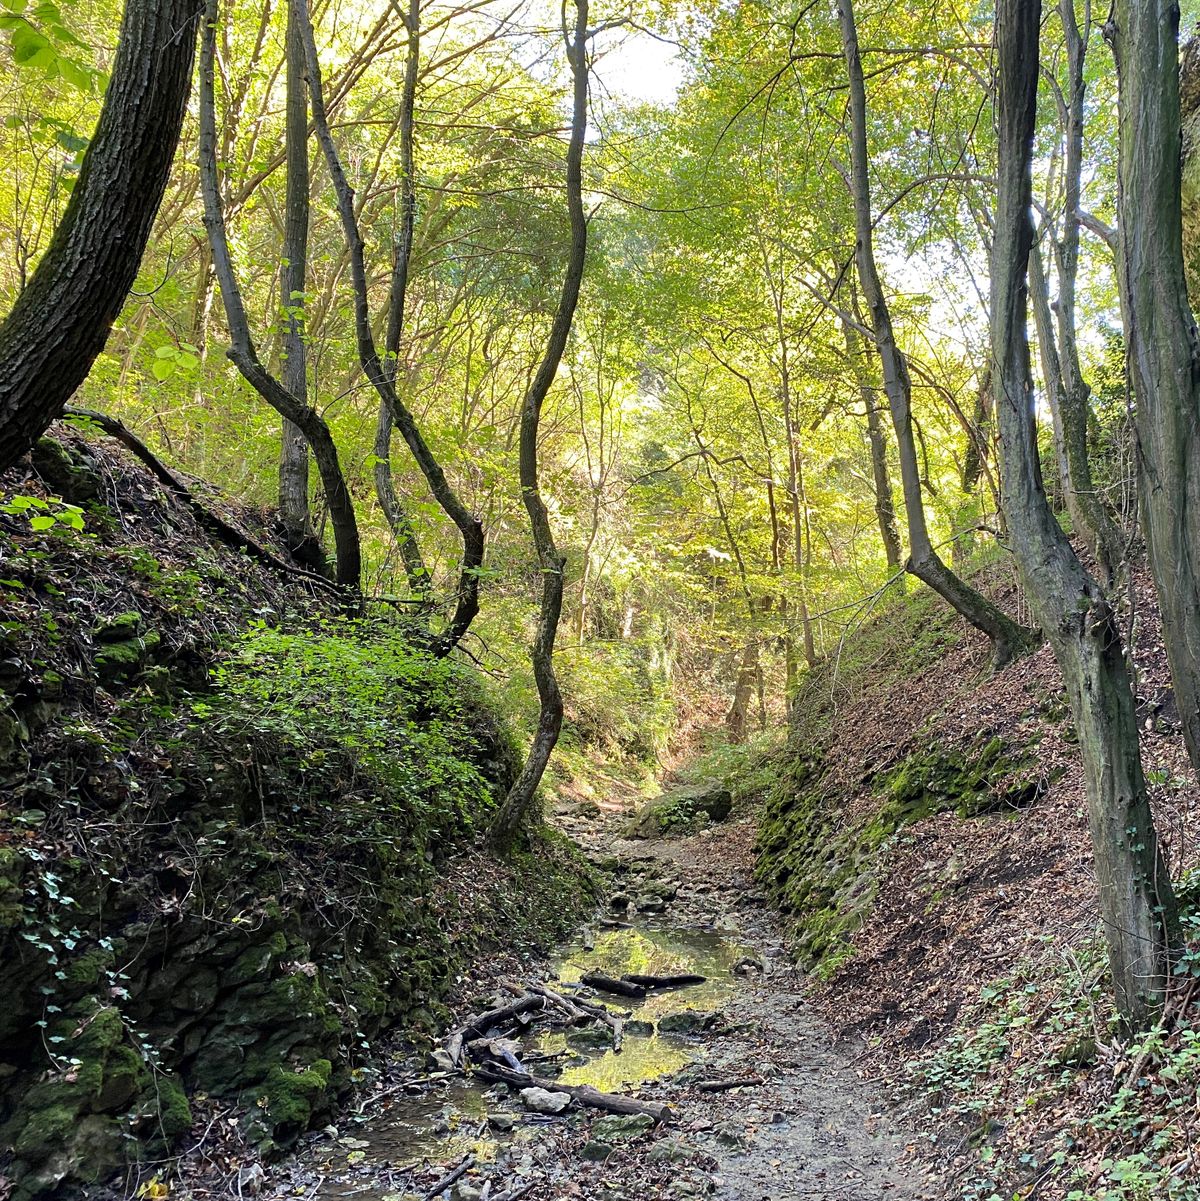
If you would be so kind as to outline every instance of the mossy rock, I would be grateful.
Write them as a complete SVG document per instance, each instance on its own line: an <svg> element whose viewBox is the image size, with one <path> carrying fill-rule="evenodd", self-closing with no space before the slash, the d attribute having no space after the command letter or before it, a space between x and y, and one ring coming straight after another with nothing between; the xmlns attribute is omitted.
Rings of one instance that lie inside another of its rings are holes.
<svg viewBox="0 0 1200 1201"><path fill-rule="evenodd" d="M638 839L660 837L664 835L691 832L711 822L724 820L731 813L733 800L731 791L718 782L709 782L676 788L645 803L639 810L628 827L627 836Z"/></svg>

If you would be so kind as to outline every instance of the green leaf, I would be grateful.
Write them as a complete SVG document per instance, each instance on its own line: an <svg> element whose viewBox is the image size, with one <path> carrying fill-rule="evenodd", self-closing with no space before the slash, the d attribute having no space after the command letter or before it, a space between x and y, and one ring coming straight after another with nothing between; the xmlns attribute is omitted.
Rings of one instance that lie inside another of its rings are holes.
<svg viewBox="0 0 1200 1201"><path fill-rule="evenodd" d="M151 365L151 373L158 381L164 381L174 374L177 364L173 359L157 358Z"/></svg>
<svg viewBox="0 0 1200 1201"><path fill-rule="evenodd" d="M36 531L43 531L52 528L56 523L56 518L49 515L39 515L30 518L30 524L31 528Z"/></svg>

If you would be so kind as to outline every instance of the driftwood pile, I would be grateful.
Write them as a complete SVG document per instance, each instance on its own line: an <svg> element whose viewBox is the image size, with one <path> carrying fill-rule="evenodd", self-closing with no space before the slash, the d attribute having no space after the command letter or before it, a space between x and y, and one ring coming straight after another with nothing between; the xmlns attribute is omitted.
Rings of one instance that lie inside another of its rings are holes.
<svg viewBox="0 0 1200 1201"><path fill-rule="evenodd" d="M542 984L518 985L505 981L501 988L513 998L473 1017L443 1038L443 1046L453 1069L470 1073L489 1083L502 1083L514 1089L537 1088L569 1095L579 1105L618 1114L649 1114L657 1124L669 1120L672 1110L665 1104L600 1091L590 1086L568 1085L533 1074L519 1056L520 1045L515 1041L540 1021L562 1029L599 1023L609 1028L613 1052L622 1050L623 1024L629 1013L615 1014L601 1003L578 996L568 997ZM593 990L643 1000L651 991L704 983L706 977L695 975L628 975L618 978L598 972L585 973L580 982Z"/></svg>

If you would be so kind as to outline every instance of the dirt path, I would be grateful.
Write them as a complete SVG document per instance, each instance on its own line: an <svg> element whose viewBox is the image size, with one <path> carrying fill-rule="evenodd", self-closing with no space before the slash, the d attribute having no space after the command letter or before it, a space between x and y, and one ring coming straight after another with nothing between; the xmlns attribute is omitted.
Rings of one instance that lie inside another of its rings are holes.
<svg viewBox="0 0 1200 1201"><path fill-rule="evenodd" d="M701 1196L747 1201L922 1201L938 1194L907 1150L910 1141L873 1090L855 1071L852 1048L843 1053L810 1013L802 994L803 979L787 959L779 926L752 884L753 823L736 821L689 838L631 842L614 837L615 818L587 818L576 811L558 815L559 824L615 874L608 913L542 975L557 976L565 989L588 967L649 971L702 969L711 979L699 989L651 998L632 1015L643 1024L618 1058L611 1050L581 1050L572 1031L544 1037L521 1052L556 1055L566 1083L587 1083L671 1105L674 1117L666 1126L621 1132L596 1111L572 1109L559 1118L530 1114L506 1090L455 1079L395 1088L390 1096L310 1140L298 1155L268 1171L262 1193L280 1201L429 1201L435 1186L457 1163L470 1165L442 1194L452 1201L556 1201L576 1197L594 1201L640 1201ZM725 1092L704 1091L700 1083L750 1078L756 1082ZM396 1062L391 1079L403 1082L423 1070L418 1062ZM664 1033L681 1012L696 1027L681 1034Z"/></svg>

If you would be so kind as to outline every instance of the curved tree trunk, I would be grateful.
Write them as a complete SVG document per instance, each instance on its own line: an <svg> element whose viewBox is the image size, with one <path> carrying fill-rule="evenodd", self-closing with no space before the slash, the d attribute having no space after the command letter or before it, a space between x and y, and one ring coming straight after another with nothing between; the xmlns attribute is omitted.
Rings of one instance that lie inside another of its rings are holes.
<svg viewBox="0 0 1200 1201"><path fill-rule="evenodd" d="M1031 167L1036 110L1040 0L999 0L996 24L997 57L998 201L992 252L991 331L995 404L1001 439L1004 504L1017 561L1033 607L1051 642L1062 669L1077 726L1087 785L1089 817L1104 928L1118 1009L1131 1024L1145 1025L1160 1003L1167 985L1171 953L1180 943L1176 907L1166 866L1158 849L1141 763L1132 690L1117 623L1101 587L1087 574L1052 513L1041 480L1027 335L1026 271L1033 237L1031 214Z"/></svg>
<svg viewBox="0 0 1200 1201"><path fill-rule="evenodd" d="M1194 772L1200 773L1200 341L1187 296L1182 246L1178 32L1179 10L1173 0L1117 0L1106 34L1113 46L1120 81L1119 214L1120 271L1129 369L1135 391L1141 508L1149 557L1162 613L1164 637L1186 743Z"/></svg>
<svg viewBox="0 0 1200 1201"><path fill-rule="evenodd" d="M479 610L479 578L486 547L481 519L468 509L452 486L411 413L395 389L395 351L390 344L393 339L398 347L403 316L403 286L397 294L398 285L406 284L412 230L402 236L409 249L402 254L393 275L393 298L384 359L379 355L372 329L363 240L355 211L354 194L346 176L329 125L317 49L311 22L306 9L301 9L313 122L334 188L338 212L349 254L355 331L361 369L383 403L389 407L392 418L427 481L434 498L459 531L463 546L458 593L452 618L432 642L432 652L441 658L449 654L465 635ZM416 71L416 8L410 4L409 30L411 71ZM411 130L406 141L408 162L405 171L409 189L412 185ZM413 211L411 199L406 206L406 223L411 219ZM301 6L306 0L291 0Z"/></svg>
<svg viewBox="0 0 1200 1201"><path fill-rule="evenodd" d="M913 432L911 382L907 362L895 339L890 313L874 257L867 140L865 87L852 0L838 0L838 11L849 81L849 107L851 122L851 187L855 209L857 269L870 317L897 442L902 488L909 533L909 557L905 568L941 595L956 611L991 640L994 666L1001 667L1035 643L1037 634L1020 626L948 568L933 547L925 520L920 469Z"/></svg>
<svg viewBox="0 0 1200 1201"><path fill-rule="evenodd" d="M495 816L490 833L492 844L501 848L512 841L528 817L546 767L561 730L563 703L553 665L553 651L562 606L566 558L557 548L539 486L537 448L541 408L553 382L566 347L583 278L587 240L587 222L582 195L582 163L587 120L588 75L587 36L588 0L577 0L574 39L563 29L573 78L572 126L566 161L566 194L571 226L571 241L561 296L542 362L527 392L522 409L519 443L520 483L542 574L542 597L531 657L540 703L539 722L525 764Z"/></svg>
<svg viewBox="0 0 1200 1201"><path fill-rule="evenodd" d="M334 532L337 582L356 595L360 587L361 553L356 514L330 430L322 415L305 400L290 393L262 364L256 353L230 253L220 192L217 158L214 66L218 0L207 0L201 45L199 166L204 205L204 220L232 343L227 353L247 381L280 415L293 423L307 439L322 480Z"/></svg>
<svg viewBox="0 0 1200 1201"><path fill-rule="evenodd" d="M0 329L0 471L14 463L48 427L84 380L100 352L133 284L169 176L190 89L201 0L127 0L117 51L101 115L65 212L42 259Z"/></svg>

